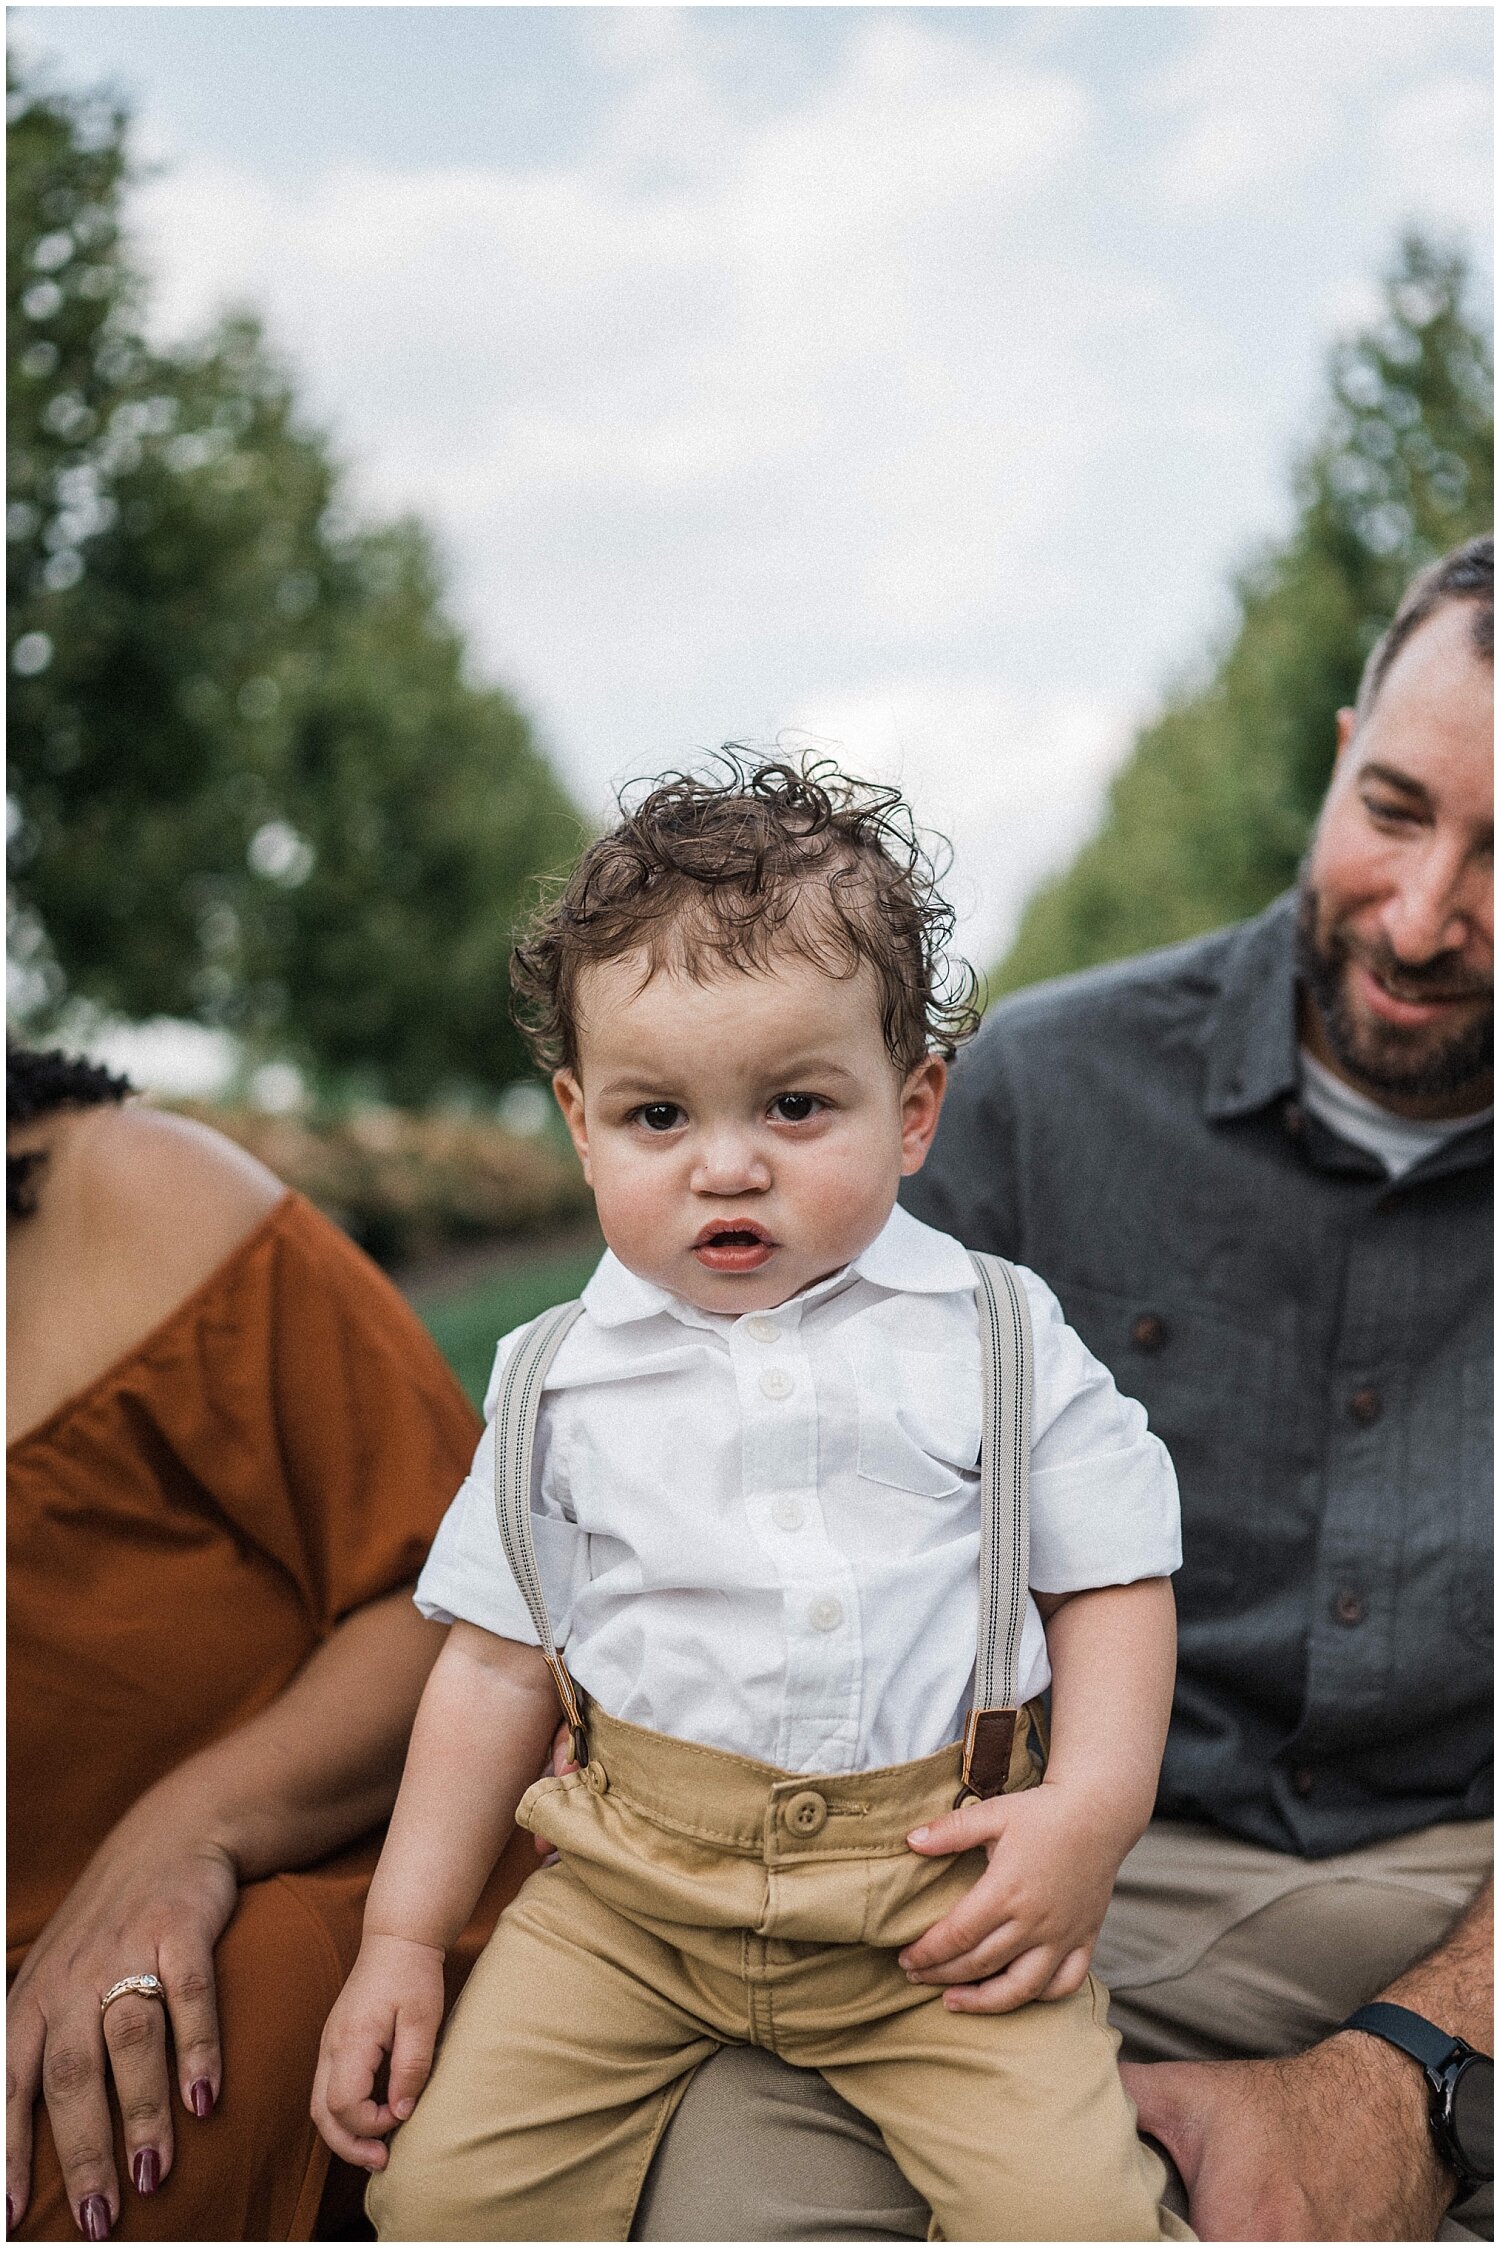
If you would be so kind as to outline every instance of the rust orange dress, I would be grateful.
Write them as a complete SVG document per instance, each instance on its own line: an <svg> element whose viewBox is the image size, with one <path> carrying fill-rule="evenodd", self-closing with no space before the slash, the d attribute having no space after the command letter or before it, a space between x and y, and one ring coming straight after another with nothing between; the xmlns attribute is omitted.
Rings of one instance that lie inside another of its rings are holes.
<svg viewBox="0 0 1500 2248"><path fill-rule="evenodd" d="M9 1450L8 1971L12 1975L108 1830L147 1786L268 1704L345 1615L415 1577L446 1504L467 1470L479 1429L474 1414L413 1313L370 1262L304 1199L289 1192L211 1276L133 1351ZM121 2237L187 2240L312 2238L327 2187L323 2229L343 2233L361 2181L335 2167L309 2121L308 2100L322 2023L357 1953L363 1900L379 1845L377 1836L319 1865L247 1885L215 1954L224 2060L220 2106L204 2123L175 2108L175 2166L157 2194L143 2200L129 2186L120 2144ZM38 2110L34 2190L21 2237L77 2238L43 2109ZM536 1859L518 1835L453 1966L461 1977L505 1899Z"/></svg>

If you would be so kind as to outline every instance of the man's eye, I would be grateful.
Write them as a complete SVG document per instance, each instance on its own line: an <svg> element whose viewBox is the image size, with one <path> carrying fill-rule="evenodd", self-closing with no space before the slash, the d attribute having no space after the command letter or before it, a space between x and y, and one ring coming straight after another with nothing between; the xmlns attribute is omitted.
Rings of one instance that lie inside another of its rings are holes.
<svg viewBox="0 0 1500 2248"><path fill-rule="evenodd" d="M817 1097L802 1093L789 1093L778 1097L771 1105L773 1114L783 1121L799 1123L810 1118L822 1105Z"/></svg>
<svg viewBox="0 0 1500 2248"><path fill-rule="evenodd" d="M673 1129L680 1122L682 1113L676 1104L664 1103L645 1104L635 1112L637 1117L651 1132L664 1133Z"/></svg>

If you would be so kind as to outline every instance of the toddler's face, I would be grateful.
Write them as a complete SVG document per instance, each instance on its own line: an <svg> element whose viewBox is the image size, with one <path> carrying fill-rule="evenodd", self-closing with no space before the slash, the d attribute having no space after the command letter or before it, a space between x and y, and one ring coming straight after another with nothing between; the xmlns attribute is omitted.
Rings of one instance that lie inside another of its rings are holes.
<svg viewBox="0 0 1500 2248"><path fill-rule="evenodd" d="M942 1059L929 1056L903 1081L883 1042L877 977L867 964L842 981L789 952L762 974L728 969L704 984L664 968L642 986L644 963L639 955L585 969L577 992L579 1068L557 1072L553 1085L594 1194L604 1238L626 1267L706 1311L739 1313L772 1308L853 1259L875 1238L891 1213L900 1178L920 1169L936 1126L947 1075Z"/></svg>

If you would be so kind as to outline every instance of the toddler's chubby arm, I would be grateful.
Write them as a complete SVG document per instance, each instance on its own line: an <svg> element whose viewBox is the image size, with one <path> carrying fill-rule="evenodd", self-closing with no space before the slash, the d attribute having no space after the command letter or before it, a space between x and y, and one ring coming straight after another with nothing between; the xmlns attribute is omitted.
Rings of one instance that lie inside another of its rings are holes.
<svg viewBox="0 0 1500 2248"><path fill-rule="evenodd" d="M314 2122L337 2156L374 2172L386 2165L385 2135L411 2112L430 2070L444 2005L443 1965L446 1950L462 1931L510 1831L519 1799L541 1770L560 1711L553 1680L539 1651L456 1621L429 1677L415 1721L399 1795L367 1901L360 1954L324 2028L311 2105ZM378 2076L388 2064L384 2098L377 2097Z"/></svg>
<svg viewBox="0 0 1500 2248"><path fill-rule="evenodd" d="M1045 1621L1052 1677L1052 1750L1043 1784L1020 1794L969 1802L907 1838L924 1855L946 1855L983 1844L990 1862L968 1896L899 1957L912 1980L948 1986L943 2003L953 2010L1003 2013L1036 1999L1064 1998L1082 1985L1121 1861L1150 1820L1166 1736L1175 1667L1175 1608L1169 1579L1154 1578L1059 1596L1034 1594Z"/></svg>

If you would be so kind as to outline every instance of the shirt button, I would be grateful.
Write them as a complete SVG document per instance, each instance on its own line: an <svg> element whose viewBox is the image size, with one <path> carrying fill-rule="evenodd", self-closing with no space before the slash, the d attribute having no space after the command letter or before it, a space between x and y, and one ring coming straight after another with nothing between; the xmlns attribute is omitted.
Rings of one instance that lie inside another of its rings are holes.
<svg viewBox="0 0 1500 2248"><path fill-rule="evenodd" d="M1167 1324L1161 1316L1154 1312L1144 1312L1137 1317L1132 1326L1130 1337L1133 1347L1146 1354L1153 1354L1162 1348L1168 1336Z"/></svg>
<svg viewBox="0 0 1500 2248"><path fill-rule="evenodd" d="M818 1791L804 1790L788 1799L783 1808L784 1823L792 1833L804 1838L813 1836L820 1832L828 1819L828 1807L825 1798Z"/></svg>
<svg viewBox="0 0 1500 2248"><path fill-rule="evenodd" d="M785 1368L777 1366L765 1369L759 1378L759 1387L765 1396L774 1400L784 1399L791 1394L795 1386L793 1378Z"/></svg>
<svg viewBox="0 0 1500 2248"><path fill-rule="evenodd" d="M1380 1391L1374 1385L1365 1385L1353 1391L1348 1400L1348 1410L1351 1417L1360 1425L1370 1425L1380 1418L1383 1407L1383 1401Z"/></svg>
<svg viewBox="0 0 1500 2248"><path fill-rule="evenodd" d="M1314 1773L1306 1767L1298 1767L1292 1773L1291 1777L1294 1790L1299 1797L1305 1798L1311 1794L1314 1784Z"/></svg>
<svg viewBox="0 0 1500 2248"><path fill-rule="evenodd" d="M827 1632L835 1630L843 1622L844 1612L841 1602L831 1597L825 1597L813 1603L808 1612L810 1622L818 1631Z"/></svg>
<svg viewBox="0 0 1500 2248"><path fill-rule="evenodd" d="M804 1511L800 1502L792 1496L782 1496L775 1500L771 1509L772 1520L775 1526L785 1531L795 1531L803 1525Z"/></svg>
<svg viewBox="0 0 1500 2248"><path fill-rule="evenodd" d="M1353 1627L1365 1621L1366 1611L1365 1603L1358 1593L1348 1587L1338 1593L1332 1604L1332 1613L1336 1621L1343 1626Z"/></svg>
<svg viewBox="0 0 1500 2248"><path fill-rule="evenodd" d="M745 1319L745 1329L754 1340L768 1343L779 1339L781 1329L773 1319L758 1314Z"/></svg>

